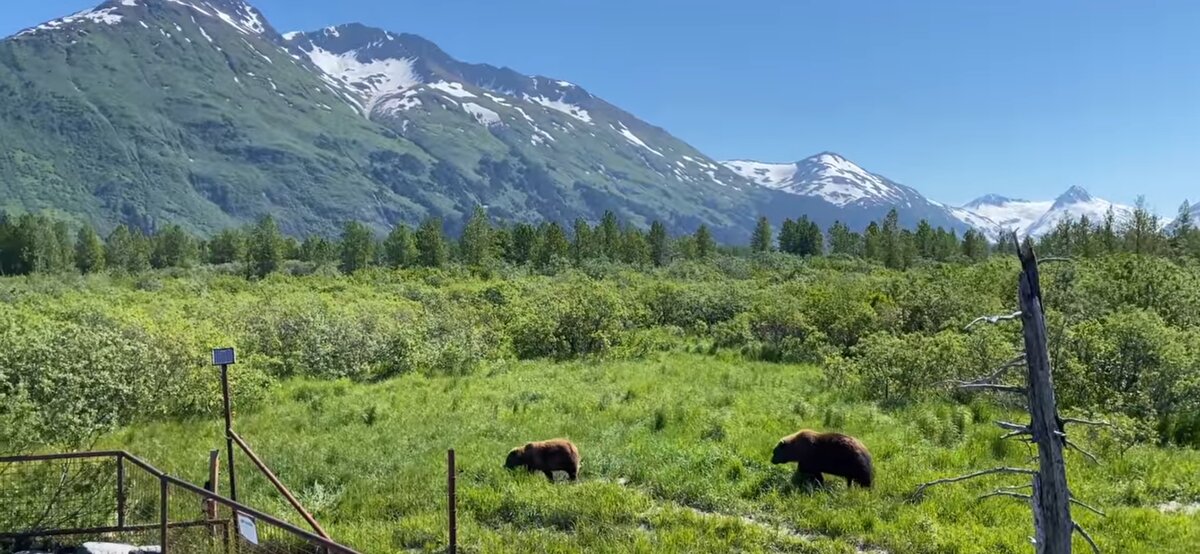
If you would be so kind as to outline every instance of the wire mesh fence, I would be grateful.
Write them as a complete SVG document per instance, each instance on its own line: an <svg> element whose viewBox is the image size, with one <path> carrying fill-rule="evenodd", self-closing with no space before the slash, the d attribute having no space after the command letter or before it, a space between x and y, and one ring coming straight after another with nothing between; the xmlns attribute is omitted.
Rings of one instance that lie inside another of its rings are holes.
<svg viewBox="0 0 1200 554"><path fill-rule="evenodd" d="M356 554L353 550L307 532L288 523L165 474L125 452L98 452L93 453L0 457L0 554L23 551L72 552L90 542L116 543L133 547L130 551L212 554Z"/></svg>

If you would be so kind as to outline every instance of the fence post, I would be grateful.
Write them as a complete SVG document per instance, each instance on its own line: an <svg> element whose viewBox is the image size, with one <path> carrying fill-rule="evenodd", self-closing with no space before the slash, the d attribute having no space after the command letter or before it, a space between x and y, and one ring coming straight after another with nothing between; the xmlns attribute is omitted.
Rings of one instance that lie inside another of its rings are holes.
<svg viewBox="0 0 1200 554"><path fill-rule="evenodd" d="M456 554L457 544L456 498L456 481L455 452L452 448L448 450L448 505L449 527L449 554Z"/></svg>
<svg viewBox="0 0 1200 554"><path fill-rule="evenodd" d="M123 529L125 525L126 507L125 476L124 455L117 455L117 489L116 493L117 513L117 527Z"/></svg>
<svg viewBox="0 0 1200 554"><path fill-rule="evenodd" d="M167 554L168 550L168 500L169 484L165 476L160 477L160 554Z"/></svg>

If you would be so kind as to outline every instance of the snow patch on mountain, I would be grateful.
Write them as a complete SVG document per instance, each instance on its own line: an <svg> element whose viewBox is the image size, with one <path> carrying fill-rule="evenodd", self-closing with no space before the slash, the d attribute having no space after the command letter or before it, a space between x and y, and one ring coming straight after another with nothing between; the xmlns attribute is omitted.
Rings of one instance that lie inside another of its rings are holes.
<svg viewBox="0 0 1200 554"><path fill-rule="evenodd" d="M791 182L798 169L796 164L765 163L747 160L736 160L723 163L725 166L741 176L765 187L778 189Z"/></svg>
<svg viewBox="0 0 1200 554"><path fill-rule="evenodd" d="M472 115L479 123L485 126L489 126L496 125L501 123L501 118L498 113L473 102L467 102L462 104L462 108L468 113Z"/></svg>
<svg viewBox="0 0 1200 554"><path fill-rule="evenodd" d="M66 17L46 22L37 26L22 31L13 36L18 37L32 34L42 31L59 30L71 25L87 22L112 25L120 23L124 19L122 15L115 13L118 9L117 7L98 9L88 9Z"/></svg>
<svg viewBox="0 0 1200 554"><path fill-rule="evenodd" d="M869 172L837 154L825 152L792 164L774 164L745 161L723 162L728 168L762 186L800 195L819 197L837 206L842 207L856 202L871 201L879 203L890 203L904 201L908 195L900 186L878 175Z"/></svg>
<svg viewBox="0 0 1200 554"><path fill-rule="evenodd" d="M444 93L457 98L475 98L478 96L464 89L463 83L455 82L440 81L429 84L427 87L438 90Z"/></svg>
<svg viewBox="0 0 1200 554"><path fill-rule="evenodd" d="M656 155L661 157L665 156L660 151L656 150L651 147L641 139L632 133L623 122L618 122L621 128L618 129L610 124L610 127L619 132L626 140L635 145L647 150Z"/></svg>
<svg viewBox="0 0 1200 554"><path fill-rule="evenodd" d="M552 100L544 96L532 97L534 96L525 95L526 100L565 114L586 123L592 123L592 118L588 111L577 105L565 102L561 98L557 100Z"/></svg>
<svg viewBox="0 0 1200 554"><path fill-rule="evenodd" d="M384 97L421 84L421 80L414 68L414 58L361 61L357 49L341 54L336 54L314 45L310 50L305 51L310 60L326 74L363 95L365 102L363 108L366 115L370 114Z"/></svg>

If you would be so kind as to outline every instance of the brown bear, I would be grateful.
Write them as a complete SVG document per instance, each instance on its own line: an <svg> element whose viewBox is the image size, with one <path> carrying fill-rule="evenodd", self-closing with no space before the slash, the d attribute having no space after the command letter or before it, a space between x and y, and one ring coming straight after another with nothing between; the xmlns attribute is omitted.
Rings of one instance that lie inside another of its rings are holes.
<svg viewBox="0 0 1200 554"><path fill-rule="evenodd" d="M508 455L505 464L505 468L510 470L523 466L530 472L537 471L542 471L550 481L554 481L553 471L563 471L567 473L569 480L575 481L581 464L579 451L570 440L560 438L545 441L531 442L511 450Z"/></svg>
<svg viewBox="0 0 1200 554"><path fill-rule="evenodd" d="M820 485L824 484L822 472L846 478L848 487L855 483L870 489L873 479L873 469L871 456L864 444L853 437L837 433L825 433L804 429L781 439L774 449L771 461L774 464L797 462L796 477Z"/></svg>

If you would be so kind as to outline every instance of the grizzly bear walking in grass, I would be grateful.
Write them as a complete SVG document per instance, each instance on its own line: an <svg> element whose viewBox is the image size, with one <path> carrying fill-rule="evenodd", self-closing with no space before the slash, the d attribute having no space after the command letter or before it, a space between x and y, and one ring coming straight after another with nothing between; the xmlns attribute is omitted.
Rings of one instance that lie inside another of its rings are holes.
<svg viewBox="0 0 1200 554"><path fill-rule="evenodd" d="M774 450L771 462L777 464L797 462L796 478L824 485L823 473L846 478L848 488L853 482L870 489L873 479L873 468L870 453L862 442L852 437L837 433L824 433L805 429L781 439Z"/></svg>
<svg viewBox="0 0 1200 554"><path fill-rule="evenodd" d="M505 464L505 468L510 470L523 466L530 472L537 471L542 471L550 481L554 481L553 471L563 471L567 473L569 480L575 481L580 467L580 455L575 445L567 439L554 439L545 441L531 442L511 450L508 455Z"/></svg>

